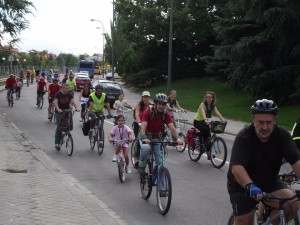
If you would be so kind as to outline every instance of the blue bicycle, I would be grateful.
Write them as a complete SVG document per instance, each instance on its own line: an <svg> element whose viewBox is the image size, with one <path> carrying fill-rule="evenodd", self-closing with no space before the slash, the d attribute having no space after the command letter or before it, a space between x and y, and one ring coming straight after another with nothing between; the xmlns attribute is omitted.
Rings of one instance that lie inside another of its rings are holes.
<svg viewBox="0 0 300 225"><path fill-rule="evenodd" d="M150 144L151 149L147 159L145 170L145 174L141 175L140 186L142 196L146 201L151 195L153 186L157 186L156 193L157 205L160 213L163 215L167 214L169 210L171 205L172 195L172 188L171 177L168 169L164 166L165 152L166 150L164 146L167 144L175 146L177 144L169 141L152 141ZM159 165L154 166L154 152L153 145L160 145L160 155L161 159L163 159Z"/></svg>

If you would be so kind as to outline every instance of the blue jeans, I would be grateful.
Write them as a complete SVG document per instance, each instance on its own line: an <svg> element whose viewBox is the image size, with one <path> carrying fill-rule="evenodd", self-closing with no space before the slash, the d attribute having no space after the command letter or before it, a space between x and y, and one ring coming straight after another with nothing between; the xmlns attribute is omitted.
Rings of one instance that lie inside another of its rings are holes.
<svg viewBox="0 0 300 225"><path fill-rule="evenodd" d="M140 152L140 158L139 167L141 168L145 168L146 166L147 158L151 150L151 146L148 144L142 143L142 142L140 139L139 142L141 147ZM154 147L153 148L155 160L157 167L162 161L162 155L161 148L161 144L156 144L152 146ZM150 141L159 141L159 139L153 139Z"/></svg>

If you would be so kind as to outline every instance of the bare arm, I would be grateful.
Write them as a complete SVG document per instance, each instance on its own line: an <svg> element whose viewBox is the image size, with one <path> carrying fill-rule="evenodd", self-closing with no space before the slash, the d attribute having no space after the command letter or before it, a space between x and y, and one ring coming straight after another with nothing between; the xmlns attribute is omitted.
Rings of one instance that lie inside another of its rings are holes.
<svg viewBox="0 0 300 225"><path fill-rule="evenodd" d="M216 115L221 121L225 121L223 117L218 110L216 106L214 109L214 111Z"/></svg>
<svg viewBox="0 0 300 225"><path fill-rule="evenodd" d="M140 108L140 104L137 104L135 108L135 119L136 117L135 121L138 123L140 123L141 122L139 116Z"/></svg>
<svg viewBox="0 0 300 225"><path fill-rule="evenodd" d="M77 106L76 102L75 101L73 97L70 102L71 104L72 105L73 105L76 110L76 111L80 111L80 110Z"/></svg>
<svg viewBox="0 0 300 225"><path fill-rule="evenodd" d="M178 145L182 145L184 143L179 139L179 135L176 129L177 128L175 128L173 123L169 123L168 126L169 130L170 129L172 136L176 138L178 140L176 141Z"/></svg>
<svg viewBox="0 0 300 225"><path fill-rule="evenodd" d="M232 172L236 180L241 187L245 188L247 184L252 183L253 183L244 167L240 165L232 165Z"/></svg>
<svg viewBox="0 0 300 225"><path fill-rule="evenodd" d="M55 98L53 102L54 105L56 109L60 114L62 111L59 107L58 104L58 99Z"/></svg>
<svg viewBox="0 0 300 225"><path fill-rule="evenodd" d="M292 167L296 174L299 179L300 177L300 160L299 160L294 164L293 163Z"/></svg>

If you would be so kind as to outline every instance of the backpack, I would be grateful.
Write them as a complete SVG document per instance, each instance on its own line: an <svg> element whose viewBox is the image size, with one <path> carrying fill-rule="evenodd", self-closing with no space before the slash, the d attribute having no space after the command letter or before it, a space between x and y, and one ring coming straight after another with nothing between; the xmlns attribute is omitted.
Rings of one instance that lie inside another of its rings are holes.
<svg viewBox="0 0 300 225"><path fill-rule="evenodd" d="M195 146L195 140L194 140L198 134L200 132L195 128L193 127L191 128L187 131L186 136L184 140L186 144L187 144L192 148L196 147Z"/></svg>
<svg viewBox="0 0 300 225"><path fill-rule="evenodd" d="M83 123L82 131L84 136L88 136L88 135L90 128L90 121L89 120Z"/></svg>

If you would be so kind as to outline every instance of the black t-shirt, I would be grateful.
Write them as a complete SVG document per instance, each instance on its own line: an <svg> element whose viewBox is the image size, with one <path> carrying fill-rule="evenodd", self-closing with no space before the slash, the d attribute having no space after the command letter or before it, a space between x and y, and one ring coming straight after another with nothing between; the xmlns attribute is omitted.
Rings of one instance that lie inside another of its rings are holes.
<svg viewBox="0 0 300 225"><path fill-rule="evenodd" d="M230 164L227 176L228 180L227 182L228 192L244 191L244 188L237 183L231 171L231 165L243 165L253 182L266 193L270 189L273 183L277 180L277 176L279 172L282 160L284 157L292 166L296 161L300 160L300 154L289 132L282 128L276 125L269 139L266 143L261 142L257 137L252 123L249 128L242 129L237 135L232 148L232 156L231 154Z"/></svg>
<svg viewBox="0 0 300 225"><path fill-rule="evenodd" d="M55 94L54 99L58 99L58 105L60 109L69 109L70 107L70 102L73 98L73 95L72 94L68 92L67 94L63 95L64 94L60 91Z"/></svg>

